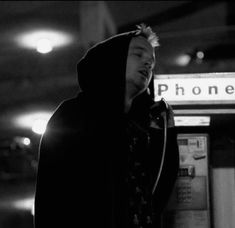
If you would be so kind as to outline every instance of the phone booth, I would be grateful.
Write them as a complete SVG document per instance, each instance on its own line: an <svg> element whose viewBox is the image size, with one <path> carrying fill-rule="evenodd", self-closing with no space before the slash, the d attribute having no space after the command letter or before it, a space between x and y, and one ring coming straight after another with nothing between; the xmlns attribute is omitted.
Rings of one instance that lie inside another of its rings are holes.
<svg viewBox="0 0 235 228"><path fill-rule="evenodd" d="M175 185L168 203L162 217L162 228L235 228L235 136L234 131L235 127L235 73L195 73L191 74L157 75L154 76L154 97L156 102L163 98L171 105L175 114L175 119L180 157L180 167Z"/></svg>
<svg viewBox="0 0 235 228"><path fill-rule="evenodd" d="M178 134L178 141L180 157L180 167L178 176L175 187L174 189L167 207L167 210L164 214L163 223L163 227L170 228L180 228L184 227L197 228L209 228L210 226L209 182L208 173L208 135L204 134Z"/></svg>

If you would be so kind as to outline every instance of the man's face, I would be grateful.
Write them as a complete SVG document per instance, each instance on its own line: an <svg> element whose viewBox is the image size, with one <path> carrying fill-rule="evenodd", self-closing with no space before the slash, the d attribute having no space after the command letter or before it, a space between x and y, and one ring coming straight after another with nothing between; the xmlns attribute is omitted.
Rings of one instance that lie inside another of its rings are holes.
<svg viewBox="0 0 235 228"><path fill-rule="evenodd" d="M133 37L130 43L128 53L127 62L126 73L126 77L127 89L129 89L136 95L137 95L144 91L148 86L152 76L152 71L154 67L155 61L155 56L154 49L147 40L146 38L140 36L138 37Z"/></svg>

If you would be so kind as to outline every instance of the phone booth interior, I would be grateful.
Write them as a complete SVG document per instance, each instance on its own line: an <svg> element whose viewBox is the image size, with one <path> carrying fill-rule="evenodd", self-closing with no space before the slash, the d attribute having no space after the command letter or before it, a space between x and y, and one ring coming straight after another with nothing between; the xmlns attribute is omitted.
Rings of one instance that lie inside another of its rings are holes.
<svg viewBox="0 0 235 228"><path fill-rule="evenodd" d="M175 114L175 120L177 132L177 137L180 156L180 167L177 180L171 196L163 215L162 228L210 228L235 227L235 159L235 136L234 132L235 126L235 91L232 97L233 87L235 89L235 75L227 74L201 74L193 75L173 75L155 76L155 82L154 87L156 100L162 97L171 105ZM218 86L215 82L220 82L220 76L226 76L228 80L227 85L225 82L223 88ZM228 98L224 95L220 97L219 91L223 91L227 92ZM174 93L169 95L168 91L171 87ZM211 94L202 92L206 90L211 89ZM207 79L210 84L206 85L206 80L199 79ZM212 92L212 88L217 89ZM190 95L188 91L192 91ZM184 79L187 77L188 81ZM170 80L173 78L174 82Z"/></svg>

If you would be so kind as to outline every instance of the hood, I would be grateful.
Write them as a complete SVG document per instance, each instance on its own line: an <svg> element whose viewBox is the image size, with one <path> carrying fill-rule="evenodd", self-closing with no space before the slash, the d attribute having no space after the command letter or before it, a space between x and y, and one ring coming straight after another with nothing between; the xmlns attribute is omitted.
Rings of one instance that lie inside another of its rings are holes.
<svg viewBox="0 0 235 228"><path fill-rule="evenodd" d="M117 35L97 44L88 50L84 56L79 62L77 66L78 78L79 85L82 91L87 95L91 96L91 97L95 96L108 95L109 92L120 90L120 88L123 93L123 88L125 84L125 74L127 57L129 44L134 34L134 30L133 32L125 33Z"/></svg>
<svg viewBox="0 0 235 228"><path fill-rule="evenodd" d="M120 111L123 113L124 109L125 82L126 72L126 67L128 51L129 45L132 37L136 36L136 31L130 31L130 32L119 34L97 44L88 50L87 52L77 65L78 82L83 94L88 102L97 108L101 106L103 108L107 108L107 110ZM146 97L146 93L145 93L136 100L141 100L141 103L147 103L143 99L143 97Z"/></svg>

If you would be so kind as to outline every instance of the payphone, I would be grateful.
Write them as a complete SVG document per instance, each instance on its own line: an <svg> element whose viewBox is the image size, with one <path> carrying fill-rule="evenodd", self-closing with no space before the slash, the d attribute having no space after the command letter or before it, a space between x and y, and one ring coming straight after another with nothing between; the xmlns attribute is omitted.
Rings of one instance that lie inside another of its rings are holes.
<svg viewBox="0 0 235 228"><path fill-rule="evenodd" d="M178 134L178 142L180 157L180 167L175 186L163 217L163 228L210 228L210 206L209 191L208 146L208 134Z"/></svg>

